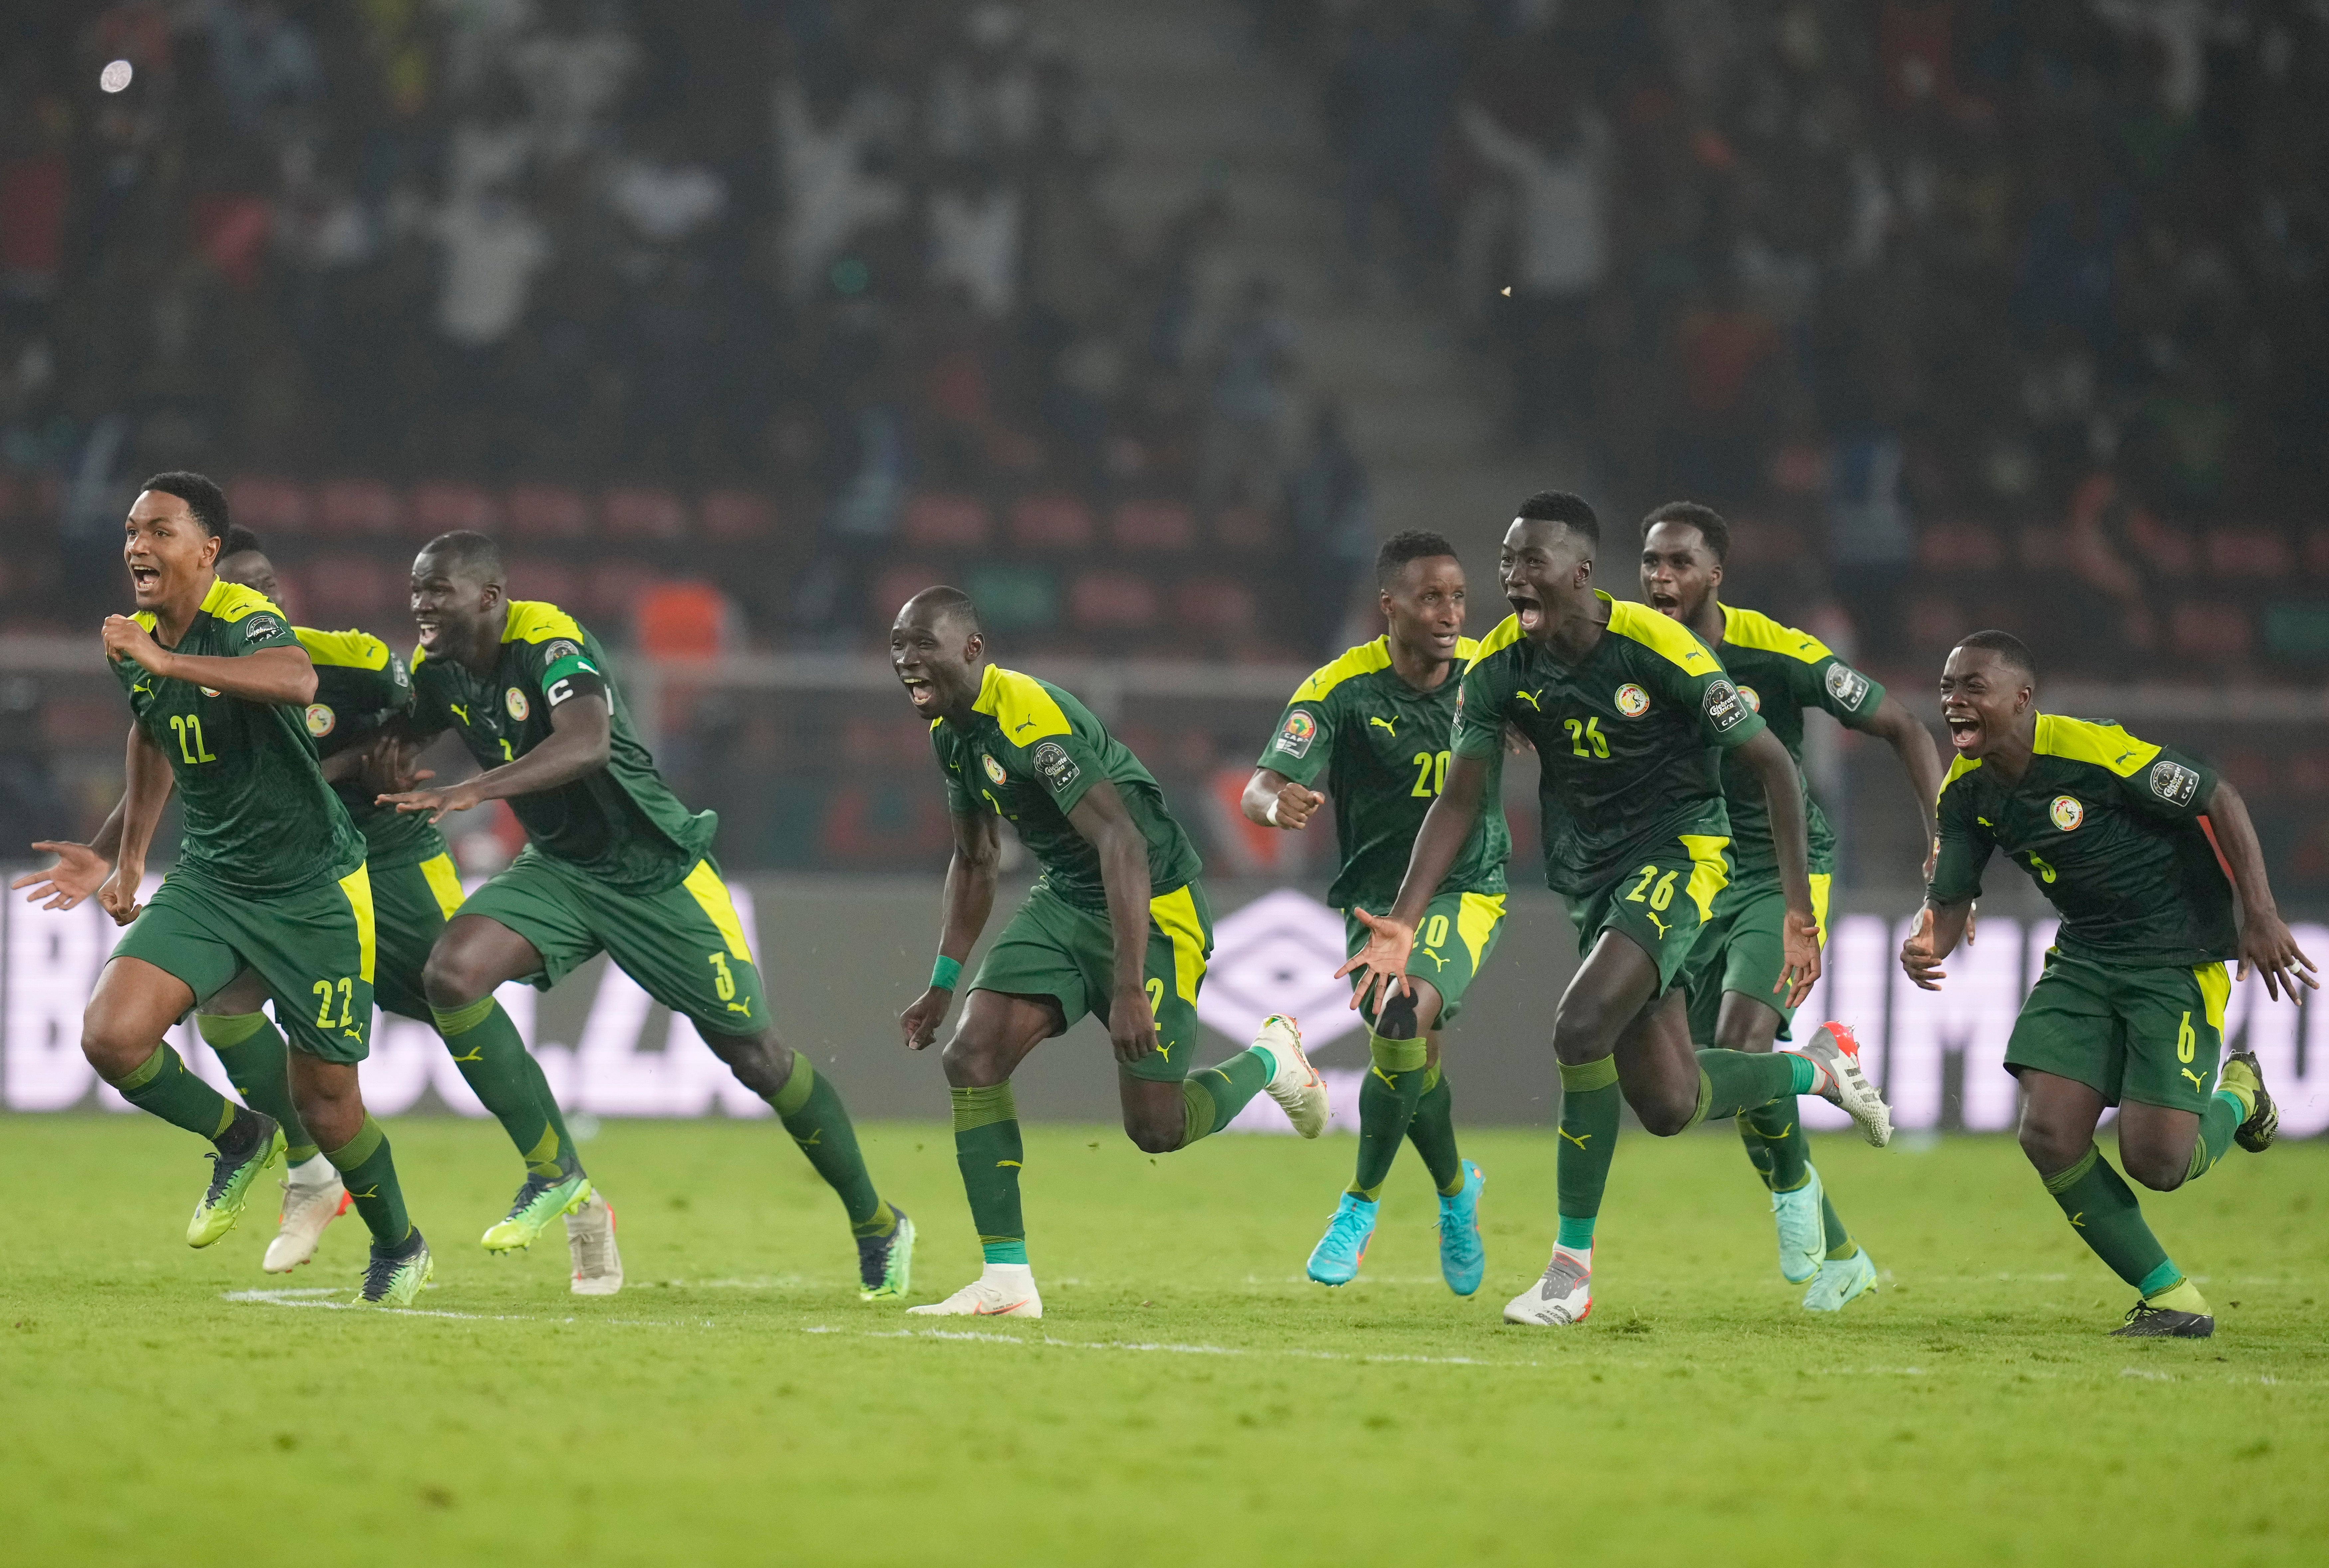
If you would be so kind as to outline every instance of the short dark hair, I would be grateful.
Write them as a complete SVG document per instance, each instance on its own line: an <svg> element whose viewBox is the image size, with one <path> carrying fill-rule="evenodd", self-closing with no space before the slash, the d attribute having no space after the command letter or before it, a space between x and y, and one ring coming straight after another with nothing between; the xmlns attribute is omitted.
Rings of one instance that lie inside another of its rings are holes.
<svg viewBox="0 0 2329 1568"><path fill-rule="evenodd" d="M1591 506L1581 497L1572 493L1547 490L1533 494L1522 502L1515 515L1522 520L1556 522L1582 535L1598 550L1600 536L1598 518Z"/></svg>
<svg viewBox="0 0 2329 1568"><path fill-rule="evenodd" d="M974 602L966 591L947 585L937 585L912 595L908 603L919 603L935 610L941 617L952 616L966 619L971 631L983 635L983 626Z"/></svg>
<svg viewBox="0 0 2329 1568"><path fill-rule="evenodd" d="M1457 552L1448 540L1438 533L1421 530L1405 530L1393 534L1381 543L1376 558L1376 571L1379 587L1387 587L1402 568L1411 561L1445 556L1456 559Z"/></svg>
<svg viewBox="0 0 2329 1568"><path fill-rule="evenodd" d="M218 558L221 562L232 555L246 553L265 553L264 546L259 537L250 530L239 524L230 526L223 534Z"/></svg>
<svg viewBox="0 0 2329 1568"><path fill-rule="evenodd" d="M174 470L154 474L142 483L140 491L157 491L174 496L185 502L192 515L212 538L224 538L231 526L228 500L222 487L207 477L192 471Z"/></svg>
<svg viewBox="0 0 2329 1568"><path fill-rule="evenodd" d="M444 569L468 576L484 584L504 586L506 582L505 570L497 543L486 534L468 530L457 530L440 534L423 545L420 554L438 556Z"/></svg>
<svg viewBox="0 0 2329 1568"><path fill-rule="evenodd" d="M1643 520L1642 530L1645 537L1656 525L1669 523L1695 528L1719 563L1726 562L1730 538L1727 523L1715 510L1701 504L1677 500L1662 505L1650 512Z"/></svg>
<svg viewBox="0 0 2329 1568"><path fill-rule="evenodd" d="M1984 629L1959 639L1957 648L1975 648L1992 651L2005 664L2022 672L2034 685L2039 678L2034 658L2026 644L2012 634L2000 629Z"/></svg>

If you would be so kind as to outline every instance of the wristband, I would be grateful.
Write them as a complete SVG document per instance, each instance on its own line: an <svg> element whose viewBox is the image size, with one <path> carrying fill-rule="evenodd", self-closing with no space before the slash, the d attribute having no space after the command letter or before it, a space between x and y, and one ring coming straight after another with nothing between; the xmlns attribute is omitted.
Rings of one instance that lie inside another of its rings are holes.
<svg viewBox="0 0 2329 1568"><path fill-rule="evenodd" d="M951 991L957 987L963 966L959 960L942 955L935 960L930 982L931 987Z"/></svg>
<svg viewBox="0 0 2329 1568"><path fill-rule="evenodd" d="M1279 826L1279 798L1273 794L1266 812L1266 819L1270 826L1276 827Z"/></svg>

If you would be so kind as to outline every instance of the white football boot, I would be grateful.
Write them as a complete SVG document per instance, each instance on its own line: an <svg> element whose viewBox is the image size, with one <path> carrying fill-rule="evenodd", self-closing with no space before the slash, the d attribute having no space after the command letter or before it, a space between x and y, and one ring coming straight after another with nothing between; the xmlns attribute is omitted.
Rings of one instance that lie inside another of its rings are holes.
<svg viewBox="0 0 2329 1568"><path fill-rule="evenodd" d="M586 1296L610 1296L619 1291L625 1280L616 1239L617 1215L601 1193L594 1189L585 1204L564 1217L572 1266L570 1293Z"/></svg>
<svg viewBox="0 0 2329 1568"><path fill-rule="evenodd" d="M1884 1148L1893 1132L1889 1107L1861 1069L1859 1043L1845 1024L1831 1021L1821 1025L1809 1041L1791 1053L1810 1060L1819 1075L1812 1091L1839 1107L1853 1118L1866 1142L1874 1147Z"/></svg>
<svg viewBox="0 0 2329 1568"><path fill-rule="evenodd" d="M1593 1308L1590 1287L1591 1250L1579 1253L1556 1247L1543 1277L1506 1305L1503 1314L1505 1322L1521 1325L1555 1327L1582 1323Z"/></svg>
<svg viewBox="0 0 2329 1568"><path fill-rule="evenodd" d="M1042 1318L1042 1304L1032 1277L1032 1267L1026 1264L986 1263L979 1279L939 1302L909 1308L909 1314L929 1316L987 1316Z"/></svg>
<svg viewBox="0 0 2329 1568"><path fill-rule="evenodd" d="M1265 1019L1252 1044L1270 1053L1276 1070L1265 1088L1268 1094L1281 1107L1297 1132L1306 1138L1315 1138L1325 1130L1331 1111L1325 1080L1308 1061L1302 1048L1297 1022L1288 1015L1274 1015Z"/></svg>
<svg viewBox="0 0 2329 1568"><path fill-rule="evenodd" d="M338 1171L320 1154L294 1167L281 1183L284 1195L279 1218L279 1231L266 1248L262 1267L269 1273L288 1273L313 1259L325 1228L351 1205L349 1196Z"/></svg>

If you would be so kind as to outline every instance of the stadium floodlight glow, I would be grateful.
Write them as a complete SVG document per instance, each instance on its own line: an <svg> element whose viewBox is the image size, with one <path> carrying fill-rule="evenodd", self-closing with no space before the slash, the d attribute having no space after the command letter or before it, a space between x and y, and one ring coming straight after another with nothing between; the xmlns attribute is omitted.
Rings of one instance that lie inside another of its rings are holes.
<svg viewBox="0 0 2329 1568"><path fill-rule="evenodd" d="M104 65L99 75L99 86L104 92L110 94L119 93L129 86L134 77L134 66L127 59L116 59Z"/></svg>

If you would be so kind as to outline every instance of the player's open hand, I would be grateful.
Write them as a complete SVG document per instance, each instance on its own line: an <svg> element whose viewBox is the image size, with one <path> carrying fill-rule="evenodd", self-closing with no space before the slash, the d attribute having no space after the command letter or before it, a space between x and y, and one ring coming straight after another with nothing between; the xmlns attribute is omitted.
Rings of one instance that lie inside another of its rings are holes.
<svg viewBox="0 0 2329 1568"><path fill-rule="evenodd" d="M111 863L85 845L58 841L35 841L31 848L57 856L54 864L45 868L20 874L10 882L11 889L30 889L26 895L27 902L41 902L46 910L71 910L99 893L112 870Z"/></svg>
<svg viewBox="0 0 2329 1568"><path fill-rule="evenodd" d="M2248 912L2240 932L2238 978L2244 981L2253 968L2262 975L2269 995L2276 999L2283 996L2300 1006L2303 1000L2297 983L2309 989L2318 989L2313 961L2300 950L2287 925L2275 912Z"/></svg>
<svg viewBox="0 0 2329 1568"><path fill-rule="evenodd" d="M142 908L137 897L143 879L143 867L125 862L116 868L96 894L100 905L119 926L127 926L134 922Z"/></svg>
<svg viewBox="0 0 2329 1568"><path fill-rule="evenodd" d="M1108 1027L1115 1059L1120 1063L1129 1064L1158 1050L1157 1028L1146 989L1138 982L1127 987L1119 987L1110 1003Z"/></svg>
<svg viewBox="0 0 2329 1568"><path fill-rule="evenodd" d="M919 998L900 1013L900 1021L907 1049L919 1052L934 1043L953 998L953 991L933 985Z"/></svg>
<svg viewBox="0 0 2329 1568"><path fill-rule="evenodd" d="M437 790L420 789L381 794L375 804L393 807L401 813L429 812L430 825L439 823L449 812L469 810L482 802L482 798L472 783L465 783Z"/></svg>
<svg viewBox="0 0 2329 1568"><path fill-rule="evenodd" d="M101 632L104 648L108 658L117 661L126 657L133 659L150 673L162 674L161 665L166 661L164 651L142 625L130 617L109 615L103 620Z"/></svg>
<svg viewBox="0 0 2329 1568"><path fill-rule="evenodd" d="M1325 795L1289 779L1279 790L1273 802L1273 825L1282 829L1296 831L1302 830L1325 800Z"/></svg>
<svg viewBox="0 0 2329 1568"><path fill-rule="evenodd" d="M1928 905L1920 910L1916 927L1903 943L1899 957L1905 973L1919 987L1936 992L1946 977L1935 950L1934 927L1934 910Z"/></svg>
<svg viewBox="0 0 2329 1568"><path fill-rule="evenodd" d="M1336 978L1358 975L1349 1006L1355 1010L1372 995L1371 1006L1379 1013L1393 994L1412 995L1412 985L1405 974L1416 934L1413 928L1387 916L1378 916L1355 906L1351 914L1369 930L1369 938L1359 952L1336 971Z"/></svg>
<svg viewBox="0 0 2329 1568"><path fill-rule="evenodd" d="M377 735L364 750L357 777L363 788L375 797L410 791L436 776L432 770L414 768L417 749L393 733L383 733Z"/></svg>
<svg viewBox="0 0 2329 1568"><path fill-rule="evenodd" d="M1800 1006L1811 992L1823 969L1818 924L1810 915L1789 911L1783 923L1783 971L1773 988L1775 993L1784 989L1787 992L1787 1006L1791 1008Z"/></svg>

